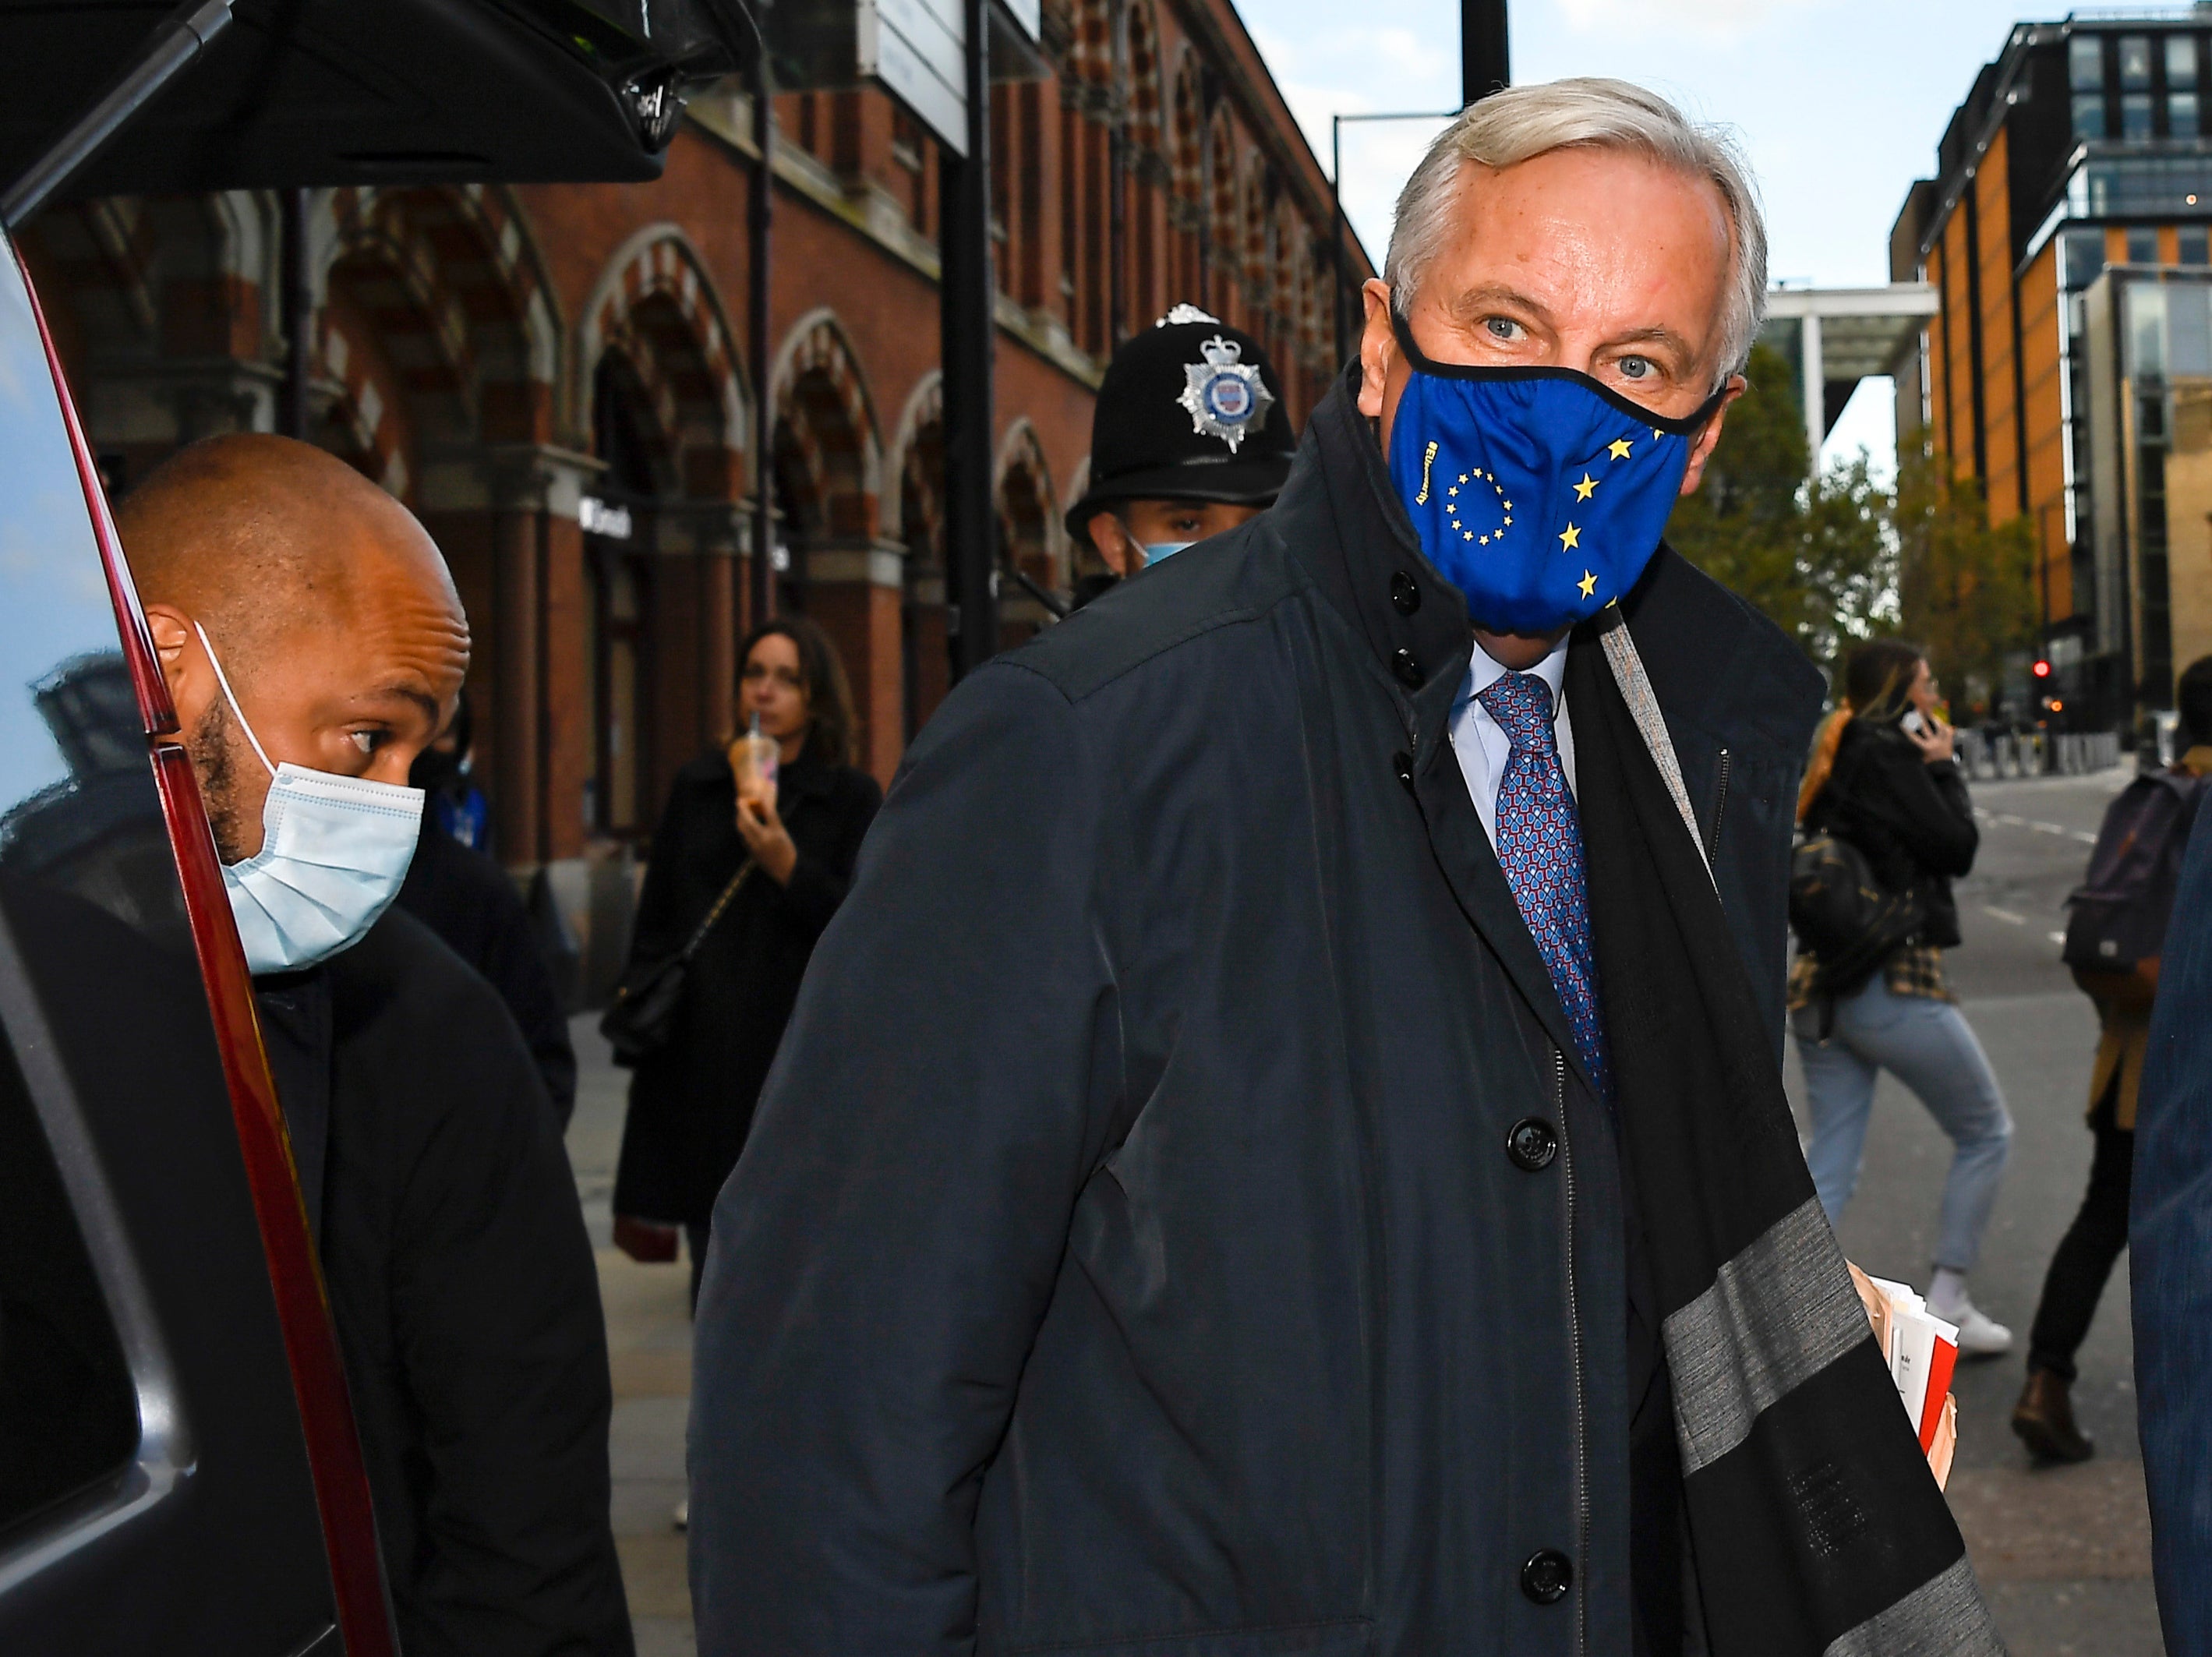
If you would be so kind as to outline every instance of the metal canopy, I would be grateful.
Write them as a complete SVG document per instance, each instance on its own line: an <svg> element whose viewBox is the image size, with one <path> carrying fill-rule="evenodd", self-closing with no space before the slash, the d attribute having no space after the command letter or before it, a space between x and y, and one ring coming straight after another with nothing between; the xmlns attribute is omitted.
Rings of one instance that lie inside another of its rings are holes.
<svg viewBox="0 0 2212 1657"><path fill-rule="evenodd" d="M436 181L617 181L656 178L686 84L740 67L717 22L735 0L237 0L234 23L67 186L66 197ZM0 180L18 176L101 94L173 11L174 0L0 0L0 54L19 67L0 112Z"/></svg>
<svg viewBox="0 0 2212 1657"><path fill-rule="evenodd" d="M1893 374L1917 346L1920 332L1939 311L1938 297L1930 283L1911 282L1864 288L1790 288L1770 290L1762 338L1790 356L1797 366L1812 464L1817 472L1820 446L1833 421L1863 379Z"/></svg>

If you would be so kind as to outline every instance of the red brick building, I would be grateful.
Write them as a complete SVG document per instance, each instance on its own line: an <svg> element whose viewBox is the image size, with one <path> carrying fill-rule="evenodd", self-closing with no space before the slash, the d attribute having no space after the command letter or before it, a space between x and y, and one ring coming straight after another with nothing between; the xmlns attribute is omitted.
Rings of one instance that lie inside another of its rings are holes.
<svg viewBox="0 0 2212 1657"><path fill-rule="evenodd" d="M500 853L518 870L551 864L579 895L583 869L650 829L672 772L729 726L748 584L753 398L771 399L781 602L822 621L842 647L859 705L861 762L884 779L946 689L934 145L915 119L874 90L792 94L777 99L770 361L744 361L748 197L757 176L746 100L734 89L696 99L658 181L643 185L425 187L314 192L308 200L311 434L406 500L445 549L474 624L478 771L494 803ZM1265 338L1301 422L1331 371L1328 184L1229 0L1059 0L1044 12L1052 79L995 88L992 109L997 267L997 498L1005 554L1044 586L1066 591L1079 570L1059 518L1084 488L1092 393L1114 341L1186 300ZM179 443L219 430L273 428L287 349L277 311L282 204L270 195L112 199L49 210L21 237L100 452L126 485ZM1008 582L1001 610L1010 641L1045 623L1047 612Z"/></svg>

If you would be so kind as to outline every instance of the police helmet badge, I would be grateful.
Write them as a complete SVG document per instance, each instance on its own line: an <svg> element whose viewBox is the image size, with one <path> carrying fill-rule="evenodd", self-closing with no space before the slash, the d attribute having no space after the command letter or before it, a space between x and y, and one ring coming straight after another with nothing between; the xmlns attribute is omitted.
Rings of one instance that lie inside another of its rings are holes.
<svg viewBox="0 0 2212 1657"><path fill-rule="evenodd" d="M1218 334L1200 346L1202 361L1185 365L1186 385L1177 400L1192 416L1194 432L1221 439L1234 455L1253 422L1261 421L1276 399L1266 385L1257 367L1242 362L1242 345Z"/></svg>

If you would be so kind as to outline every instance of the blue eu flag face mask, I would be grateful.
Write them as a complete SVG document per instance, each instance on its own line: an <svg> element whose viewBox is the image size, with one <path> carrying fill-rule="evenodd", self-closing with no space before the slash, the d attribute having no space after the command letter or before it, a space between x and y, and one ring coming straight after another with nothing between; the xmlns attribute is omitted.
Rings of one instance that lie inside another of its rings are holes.
<svg viewBox="0 0 2212 1657"><path fill-rule="evenodd" d="M1650 412L1579 371L1548 367L1483 368L1433 362L1418 349L1403 319L1393 313L1393 329L1413 370L1395 410L1388 460L1391 476L1431 564L1464 594L1474 624L1500 633L1547 637L1593 616L1633 586L1655 552L1686 470L1692 445L1724 399L1719 391L1690 416L1672 420Z"/></svg>
<svg viewBox="0 0 2212 1657"><path fill-rule="evenodd" d="M198 634L232 713L272 780L263 811L264 845L255 856L221 869L251 973L257 974L295 970L325 961L359 941L395 899L417 841L424 791L292 765L272 765L240 707L204 628Z"/></svg>

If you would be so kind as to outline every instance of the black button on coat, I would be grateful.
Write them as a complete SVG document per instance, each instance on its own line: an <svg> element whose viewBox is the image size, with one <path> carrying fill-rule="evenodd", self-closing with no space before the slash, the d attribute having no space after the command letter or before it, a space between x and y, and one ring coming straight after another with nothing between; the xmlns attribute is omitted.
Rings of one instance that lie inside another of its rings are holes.
<svg viewBox="0 0 2212 1657"><path fill-rule="evenodd" d="M915 744L811 966L746 1152L720 1199L696 1331L690 1524L695 1612L704 1655L1053 1652L1097 1657L1547 1657L1630 1651L1627 1229L1613 1138L1446 739L1472 648L1464 601L1423 560L1371 434L1340 385L1314 414L1292 476L1273 510L1172 559L964 681ZM1819 700L1819 677L1772 626L1665 551L1624 606L1647 662L1779 1051L1790 792ZM1531 1116L1559 1129L1557 1162L1533 1176L1504 1154L1510 1128ZM1547 1548L1571 1562L1559 1604L1531 1601L1522 1569ZM1426 596L1410 616L1390 596L1402 568ZM1410 690L1392 668L1401 650L1425 668ZM1396 752L1413 758L1411 792L1390 780ZM1735 756L1725 803L1715 786L1720 750Z"/></svg>
<svg viewBox="0 0 2212 1657"><path fill-rule="evenodd" d="M881 802L881 789L871 776L853 768L804 757L781 771L778 810L799 853L791 881L781 887L757 869L715 925L693 962L672 1039L634 1071L613 1200L615 1211L665 1223L703 1223L746 1138L753 1111L817 940L845 895L862 839ZM679 770L653 844L633 932L632 961L663 958L681 948L740 866L746 852L735 824L735 783L725 757L714 752Z"/></svg>

